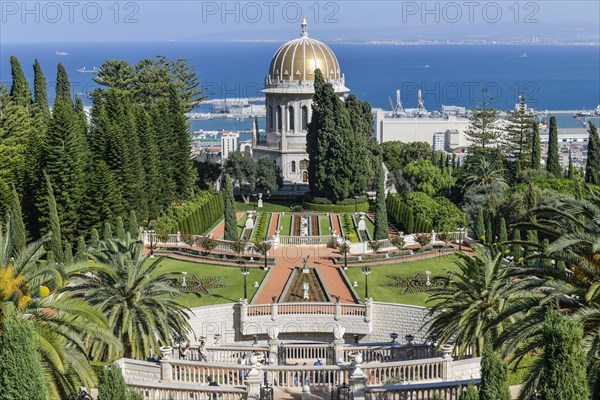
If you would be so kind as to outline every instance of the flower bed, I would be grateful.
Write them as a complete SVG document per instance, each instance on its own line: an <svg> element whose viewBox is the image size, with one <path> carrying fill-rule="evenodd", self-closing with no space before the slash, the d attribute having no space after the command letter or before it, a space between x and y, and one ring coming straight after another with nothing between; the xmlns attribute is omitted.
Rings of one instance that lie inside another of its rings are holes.
<svg viewBox="0 0 600 400"><path fill-rule="evenodd" d="M309 216L311 229L311 235L314 236L319 236L319 220L318 216L312 215L314 216Z"/></svg>
<svg viewBox="0 0 600 400"><path fill-rule="evenodd" d="M241 255L239 256L230 254L210 253L182 247L157 247L153 252L162 254L165 253L172 253L185 256L189 256L203 260L210 260L232 262L242 261L245 263L263 265L265 260L262 258L246 255ZM275 258L267 258L267 264L275 264Z"/></svg>

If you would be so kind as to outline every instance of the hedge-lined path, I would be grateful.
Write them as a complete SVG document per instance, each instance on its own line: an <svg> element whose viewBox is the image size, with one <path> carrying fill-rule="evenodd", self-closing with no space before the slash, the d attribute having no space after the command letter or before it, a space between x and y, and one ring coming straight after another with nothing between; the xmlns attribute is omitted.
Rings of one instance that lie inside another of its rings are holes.
<svg viewBox="0 0 600 400"><path fill-rule="evenodd" d="M273 212L271 218L270 225L268 233L268 236L271 237L275 236L277 230L280 223L279 219L281 214L277 212Z"/></svg>
<svg viewBox="0 0 600 400"><path fill-rule="evenodd" d="M218 239L222 238L224 234L224 227L225 223L223 219L213 230L209 233L213 238ZM240 218L244 215L245 211L237 211L236 214L236 219L239 223Z"/></svg>

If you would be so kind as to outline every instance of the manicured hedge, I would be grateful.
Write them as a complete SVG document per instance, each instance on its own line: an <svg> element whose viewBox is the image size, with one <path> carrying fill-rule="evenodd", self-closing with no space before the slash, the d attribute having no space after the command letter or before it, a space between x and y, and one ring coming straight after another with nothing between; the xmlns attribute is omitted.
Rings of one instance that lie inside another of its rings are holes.
<svg viewBox="0 0 600 400"><path fill-rule="evenodd" d="M155 223L154 229L158 232L162 230L167 230L172 233L181 232L199 234L203 234L215 224L219 220L223 217L224 207L224 191L215 194L208 191L203 191L198 196L191 200L182 204L172 207L165 212Z"/></svg>
<svg viewBox="0 0 600 400"><path fill-rule="evenodd" d="M365 212L369 211L369 203L367 202L349 205L331 204L320 204L310 203L305 201L303 204L304 209L314 211L328 212L347 213L351 213L356 211L360 211Z"/></svg>

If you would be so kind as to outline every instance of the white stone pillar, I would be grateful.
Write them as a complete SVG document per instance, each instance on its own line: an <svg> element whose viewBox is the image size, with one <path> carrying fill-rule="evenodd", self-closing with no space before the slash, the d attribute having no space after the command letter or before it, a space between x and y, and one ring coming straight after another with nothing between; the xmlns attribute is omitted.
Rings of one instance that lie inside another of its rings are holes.
<svg viewBox="0 0 600 400"><path fill-rule="evenodd" d="M257 398L260 394L260 387L263 380L263 371L259 369L258 365L254 364L252 367L246 378L246 384L248 392L248 396Z"/></svg>
<svg viewBox="0 0 600 400"><path fill-rule="evenodd" d="M170 382L173 380L172 377L172 366L169 359L163 359L160 361L161 371L161 381L164 382Z"/></svg>

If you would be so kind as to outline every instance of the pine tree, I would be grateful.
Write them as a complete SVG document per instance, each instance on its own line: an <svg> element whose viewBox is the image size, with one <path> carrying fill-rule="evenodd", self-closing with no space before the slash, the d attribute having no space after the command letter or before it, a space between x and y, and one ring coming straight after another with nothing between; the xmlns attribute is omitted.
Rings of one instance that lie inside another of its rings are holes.
<svg viewBox="0 0 600 400"><path fill-rule="evenodd" d="M73 240L78 227L82 197L85 191L84 163L83 144L83 138L75 123L73 108L59 98L54 104L53 113L44 146L44 168L52 184L55 193L58 211L61 221L61 226L66 239Z"/></svg>
<svg viewBox="0 0 600 400"><path fill-rule="evenodd" d="M110 222L106 221L104 224L103 236L103 240L106 242L110 241L114 239Z"/></svg>
<svg viewBox="0 0 600 400"><path fill-rule="evenodd" d="M10 211L10 215L12 224L13 236L13 243L14 253L18 254L25 248L27 240L27 235L23 219L20 199L18 194L13 184L12 191L12 203Z"/></svg>
<svg viewBox="0 0 600 400"><path fill-rule="evenodd" d="M86 194L83 201L83 210L81 221L80 230L83 231L90 229L90 227L100 229L104 221L113 221L116 217L124 212L123 200L121 194L120 188L113 173L103 160L98 160L90 166L91 171Z"/></svg>
<svg viewBox="0 0 600 400"><path fill-rule="evenodd" d="M541 166L541 143L538 123L535 120L532 125L532 144L531 167L532 169L539 170Z"/></svg>
<svg viewBox="0 0 600 400"><path fill-rule="evenodd" d="M47 199L48 207L47 205L48 214L46 218L48 222L47 231L52 233L49 244L49 248L53 253L56 260L60 262L63 261L62 246L62 234L61 227L54 191L50 179L46 173L44 173L47 191Z"/></svg>
<svg viewBox="0 0 600 400"><path fill-rule="evenodd" d="M237 221L235 207L235 202L233 192L233 186L230 178L228 174L225 174L222 189L225 193L224 202L224 218L225 222L224 239L226 240L233 241L237 240L238 236L237 231Z"/></svg>
<svg viewBox="0 0 600 400"><path fill-rule="evenodd" d="M154 130L152 129L148 113L141 107L136 107L136 121L137 135L139 139L139 145L141 152L141 161L144 169L145 183L144 192L147 211L145 216L138 214L143 219L147 219L157 217L162 208L159 200L161 186L160 177L160 162L156 138Z"/></svg>
<svg viewBox="0 0 600 400"><path fill-rule="evenodd" d="M532 136L531 132L533 124L532 115L527 108L524 96L520 96L520 102L516 109L508 120L504 130L504 144L508 151L512 153L517 163L517 171L531 163L531 152Z"/></svg>
<svg viewBox="0 0 600 400"><path fill-rule="evenodd" d="M498 110L489 107L490 102L494 100L489 97L487 88L482 88L482 94L483 99L481 107L476 108L469 119L469 125L465 132L466 139L470 142L473 151L484 150L494 146L503 134L497 128L498 114Z"/></svg>
<svg viewBox="0 0 600 400"><path fill-rule="evenodd" d="M600 185L600 137L594 124L590 121L588 130L589 134L588 145L587 159L585 173L585 181L590 184Z"/></svg>
<svg viewBox="0 0 600 400"><path fill-rule="evenodd" d="M127 400L127 390L124 378L121 370L118 366L112 365L104 368L104 369L99 381L98 392L98 400Z"/></svg>
<svg viewBox="0 0 600 400"><path fill-rule="evenodd" d="M478 240L486 235L485 221L484 220L483 211L482 207L478 207L476 219L474 229L475 234Z"/></svg>
<svg viewBox="0 0 600 400"><path fill-rule="evenodd" d="M388 230L387 211L385 199L385 191L384 176L383 163L379 157L377 157L380 161L376 173L377 187L376 191L375 212L375 222L373 240L382 240L388 238Z"/></svg>
<svg viewBox="0 0 600 400"><path fill-rule="evenodd" d="M479 400L511 400L511 397L508 384L508 369L506 364L489 346L484 352L481 362L481 385L479 393Z"/></svg>
<svg viewBox="0 0 600 400"><path fill-rule="evenodd" d="M26 79L17 57L13 56L10 56L10 60L12 80L12 84L11 88L10 95L14 102L28 110L31 104L31 93L29 85Z"/></svg>
<svg viewBox="0 0 600 400"><path fill-rule="evenodd" d="M560 177L562 174L562 172L559 161L558 138L558 133L556 119L553 115L550 119L549 132L548 150L546 166L547 171L552 174L556 177Z"/></svg>
<svg viewBox="0 0 600 400"><path fill-rule="evenodd" d="M586 374L587 359L583 346L583 328L579 323L568 318L556 310L549 310L545 316L543 332L544 351L542 365L542 371L539 375L539 390L542 400L588 399L590 395Z"/></svg>
<svg viewBox="0 0 600 400"><path fill-rule="evenodd" d="M39 63L37 59L35 59L34 67L34 103L36 107L36 112L40 113L45 121L49 120L51 114L50 113L47 91L47 85L45 76Z"/></svg>
<svg viewBox="0 0 600 400"><path fill-rule="evenodd" d="M0 339L0 400L44 400L48 399L46 391L44 377L36 344L35 335L31 322L12 310L4 314Z"/></svg>
<svg viewBox="0 0 600 400"><path fill-rule="evenodd" d="M57 66L56 91L55 90L56 96L55 102L61 100L67 104L72 105L71 88L67 72L63 64L59 63Z"/></svg>

